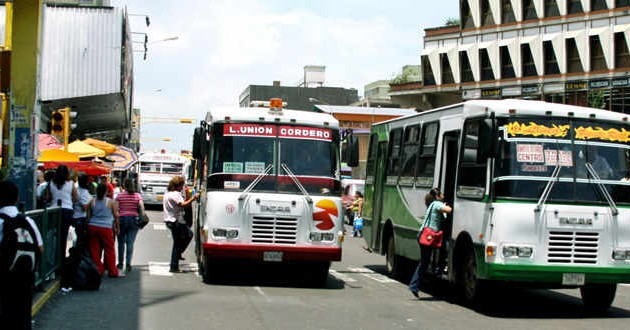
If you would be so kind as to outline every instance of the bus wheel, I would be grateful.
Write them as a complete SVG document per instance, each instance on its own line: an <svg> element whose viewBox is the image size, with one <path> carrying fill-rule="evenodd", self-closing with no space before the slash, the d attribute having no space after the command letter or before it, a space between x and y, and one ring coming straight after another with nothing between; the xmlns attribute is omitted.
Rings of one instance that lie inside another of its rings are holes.
<svg viewBox="0 0 630 330"><path fill-rule="evenodd" d="M609 309L614 299L616 292L617 284L590 284L583 287L580 287L580 291L583 302L588 309L598 313L604 312Z"/></svg>
<svg viewBox="0 0 630 330"><path fill-rule="evenodd" d="M463 297L466 302L474 304L479 303L483 294L483 281L477 278L477 271L476 258L474 253L474 249L471 247L466 249L462 266L458 276L459 278L460 286Z"/></svg>
<svg viewBox="0 0 630 330"><path fill-rule="evenodd" d="M387 272L390 276L394 278L398 278L400 274L400 267L401 269L400 258L396 254L395 244L394 237L390 236L387 244L386 257L386 268Z"/></svg>
<svg viewBox="0 0 630 330"><path fill-rule="evenodd" d="M323 262L319 263L316 263L311 266L311 272L309 280L310 280L310 285L314 287L325 287L328 277L330 265L330 262Z"/></svg>

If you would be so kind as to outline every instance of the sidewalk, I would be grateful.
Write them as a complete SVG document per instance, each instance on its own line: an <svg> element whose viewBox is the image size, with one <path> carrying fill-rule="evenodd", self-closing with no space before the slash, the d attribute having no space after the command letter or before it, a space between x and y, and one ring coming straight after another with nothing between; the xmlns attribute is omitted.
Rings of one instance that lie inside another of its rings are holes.
<svg viewBox="0 0 630 330"><path fill-rule="evenodd" d="M32 316L35 316L54 294L58 292L60 287L60 279L55 279L49 283L45 284L42 291L35 291L33 294L32 307L31 312Z"/></svg>

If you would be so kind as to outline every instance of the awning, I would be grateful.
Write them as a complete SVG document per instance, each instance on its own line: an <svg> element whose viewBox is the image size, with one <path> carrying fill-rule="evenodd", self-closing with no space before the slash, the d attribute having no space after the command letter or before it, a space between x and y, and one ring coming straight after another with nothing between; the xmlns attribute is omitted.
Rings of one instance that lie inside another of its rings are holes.
<svg viewBox="0 0 630 330"><path fill-rule="evenodd" d="M116 151L117 147L117 146L104 141L91 138L88 138L81 141L84 142L92 146L102 150L106 152L108 154L110 154Z"/></svg>
<svg viewBox="0 0 630 330"><path fill-rule="evenodd" d="M81 158L94 157L103 157L107 154L104 150L94 147L82 141L76 140L68 145L68 151L75 154Z"/></svg>
<svg viewBox="0 0 630 330"><path fill-rule="evenodd" d="M61 165L65 165L74 171L86 173L87 175L94 176L109 174L111 170L109 167L90 161L63 162L52 161L50 162L43 162L44 169L56 169Z"/></svg>
<svg viewBox="0 0 630 330"><path fill-rule="evenodd" d="M38 134L38 147L40 151L51 149L58 149L63 147L63 143L62 145L57 138L52 135L48 134L47 134L42 133Z"/></svg>
<svg viewBox="0 0 630 330"><path fill-rule="evenodd" d="M107 157L110 159L115 161L113 165L112 170L123 171L127 170L134 164L139 160L136 154L132 149L122 146L118 146L115 152L114 152Z"/></svg>
<svg viewBox="0 0 630 330"><path fill-rule="evenodd" d="M39 162L48 162L52 161L67 162L74 162L79 161L79 156L70 152L66 152L60 149L49 149L41 152L41 156L36 160Z"/></svg>

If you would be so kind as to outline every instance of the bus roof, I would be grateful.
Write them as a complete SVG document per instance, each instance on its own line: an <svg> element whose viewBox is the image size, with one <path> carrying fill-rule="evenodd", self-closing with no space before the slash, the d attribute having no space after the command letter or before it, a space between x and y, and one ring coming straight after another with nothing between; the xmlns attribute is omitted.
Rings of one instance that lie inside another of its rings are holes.
<svg viewBox="0 0 630 330"><path fill-rule="evenodd" d="M206 115L206 122L210 124L218 122L224 122L228 120L235 122L249 122L272 123L298 124L320 126L327 126L333 128L339 128L338 120L329 114L310 111L296 110L289 110L285 109L277 113L269 110L269 108L248 108L227 107L223 108L212 108Z"/></svg>
<svg viewBox="0 0 630 330"><path fill-rule="evenodd" d="M627 122L629 118L627 114L606 110L577 106L539 101L516 99L506 99L504 100L472 100L439 108L433 109L410 115L378 123L379 124L401 121L412 117L425 115L462 107L462 112L468 116L473 116L479 114L494 112L498 116L510 115L510 111L515 111L515 115L544 115L556 117L568 117L571 112L573 117L599 120Z"/></svg>

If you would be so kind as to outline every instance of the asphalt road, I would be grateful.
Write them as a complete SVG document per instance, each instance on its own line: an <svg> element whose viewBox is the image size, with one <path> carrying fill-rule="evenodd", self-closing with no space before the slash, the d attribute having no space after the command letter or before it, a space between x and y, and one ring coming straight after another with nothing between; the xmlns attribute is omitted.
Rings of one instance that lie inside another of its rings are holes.
<svg viewBox="0 0 630 330"><path fill-rule="evenodd" d="M132 271L123 279L104 278L100 291L57 293L34 318L36 329L308 329L509 329L627 329L630 317L630 286L620 286L613 307L606 315L592 315L583 307L577 290L520 290L505 288L495 295L487 308L473 309L462 305L450 298L444 285L438 284L422 292L419 299L415 299L408 291L405 283L384 276L384 257L366 252L362 238L348 238L344 244L343 262L333 263L325 288L311 288L304 285L298 272L257 267L243 267L229 273L229 278L219 284L209 285L203 283L197 274L192 242L180 267L189 271L177 274L167 273L171 244L170 233L161 222L161 212L150 211L151 223L138 234Z"/></svg>

